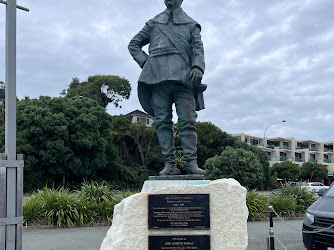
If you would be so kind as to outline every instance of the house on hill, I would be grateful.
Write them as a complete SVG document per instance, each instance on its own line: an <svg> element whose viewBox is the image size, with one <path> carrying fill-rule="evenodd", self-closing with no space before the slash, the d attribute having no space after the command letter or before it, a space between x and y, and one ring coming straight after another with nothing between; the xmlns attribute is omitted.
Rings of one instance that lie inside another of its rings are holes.
<svg viewBox="0 0 334 250"><path fill-rule="evenodd" d="M135 110L123 116L127 118L132 122L130 123L141 123L146 125L146 127L152 127L153 122L155 121L155 117L152 116L144 112L139 110Z"/></svg>

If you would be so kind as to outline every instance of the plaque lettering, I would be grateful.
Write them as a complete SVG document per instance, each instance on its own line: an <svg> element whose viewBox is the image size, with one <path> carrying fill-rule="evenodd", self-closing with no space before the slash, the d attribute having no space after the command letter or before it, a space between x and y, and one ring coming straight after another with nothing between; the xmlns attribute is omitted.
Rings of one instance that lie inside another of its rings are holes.
<svg viewBox="0 0 334 250"><path fill-rule="evenodd" d="M176 195L174 194L168 195L162 194L164 195L149 195L149 214L148 219L149 229L210 229L209 202L209 194L188 194Z"/></svg>

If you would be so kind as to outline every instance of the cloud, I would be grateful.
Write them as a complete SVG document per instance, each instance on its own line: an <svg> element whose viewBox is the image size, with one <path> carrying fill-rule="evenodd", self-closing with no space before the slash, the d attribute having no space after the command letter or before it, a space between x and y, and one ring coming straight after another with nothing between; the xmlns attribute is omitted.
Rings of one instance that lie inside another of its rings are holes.
<svg viewBox="0 0 334 250"><path fill-rule="evenodd" d="M201 24L206 60L206 72L203 81L209 86L205 94L206 110L199 112L199 121L210 121L229 133L238 133L243 132L257 136L263 136L264 129L270 124L286 119L286 123L271 127L267 136L294 137L300 139L333 140L334 72L333 62L334 56L334 21L332 17L334 10L334 0L284 0L278 1L256 0L228 0L224 1L186 0L183 5L184 10ZM107 111L113 114L125 113L141 108L136 95L137 81L141 70L128 53L127 46L130 40L144 25L147 20L165 9L163 1L149 0L144 3L134 0L121 1L105 0L98 1L60 0L56 2L19 0L19 4L31 8L29 13L18 11L17 52L17 91L20 98L25 95L36 97L41 95L58 96L62 89L66 88L73 77L79 77L82 81L95 74L113 74L125 77L130 81L133 89L130 100L123 101L121 110L110 106ZM0 69L4 69L5 7L0 5ZM0 80L4 80L4 70L0 70Z"/></svg>

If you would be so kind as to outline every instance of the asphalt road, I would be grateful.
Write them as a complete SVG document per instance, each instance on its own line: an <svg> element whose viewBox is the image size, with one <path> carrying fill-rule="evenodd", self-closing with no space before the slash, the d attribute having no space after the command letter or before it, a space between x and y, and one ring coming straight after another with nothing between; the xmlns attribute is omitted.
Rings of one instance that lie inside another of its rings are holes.
<svg viewBox="0 0 334 250"><path fill-rule="evenodd" d="M87 228L64 229L52 229L30 228L25 228L23 236L23 250L98 250L109 228L110 227L85 227ZM303 246L301 232L302 220L298 220L286 221L289 225L299 230L299 232L292 229L281 221L274 220L274 231L280 240L288 250L306 250ZM249 241L248 250L266 250L266 239L268 236L269 226L269 222L249 222L248 227ZM275 243L276 250L284 249L276 240Z"/></svg>

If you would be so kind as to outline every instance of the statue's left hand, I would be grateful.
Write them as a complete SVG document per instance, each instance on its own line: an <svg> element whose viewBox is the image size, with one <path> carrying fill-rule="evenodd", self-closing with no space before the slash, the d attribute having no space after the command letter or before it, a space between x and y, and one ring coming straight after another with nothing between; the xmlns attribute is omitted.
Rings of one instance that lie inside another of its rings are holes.
<svg viewBox="0 0 334 250"><path fill-rule="evenodd" d="M191 82L196 84L200 84L201 81L203 77L203 72L199 69L195 67L195 68L192 69L190 74L189 77L191 78Z"/></svg>

